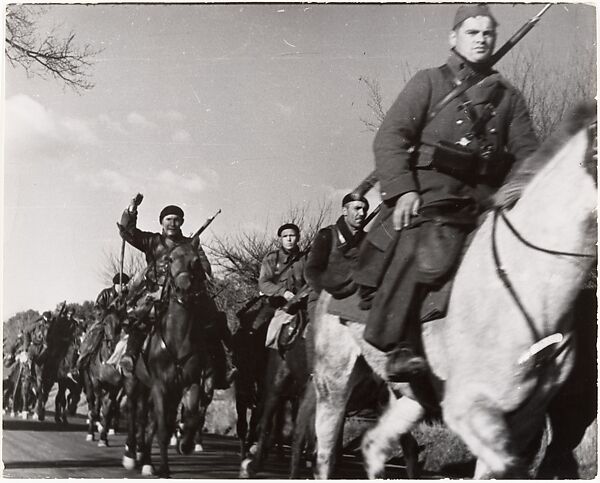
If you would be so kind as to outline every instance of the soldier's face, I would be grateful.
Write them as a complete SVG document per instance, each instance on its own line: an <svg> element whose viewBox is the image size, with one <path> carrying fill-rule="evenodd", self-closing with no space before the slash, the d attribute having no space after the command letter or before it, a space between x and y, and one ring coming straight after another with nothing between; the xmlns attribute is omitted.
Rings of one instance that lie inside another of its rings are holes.
<svg viewBox="0 0 600 483"><path fill-rule="evenodd" d="M365 203L361 201L352 201L343 206L342 213L348 226L352 228L357 230L361 228L363 223L366 216L367 209Z"/></svg>
<svg viewBox="0 0 600 483"><path fill-rule="evenodd" d="M168 215L163 218L162 223L163 232L167 237L178 236L181 232L181 227L183 223L183 219L177 215Z"/></svg>
<svg viewBox="0 0 600 483"><path fill-rule="evenodd" d="M488 16L469 17L464 21L457 30L450 31L450 45L462 56L471 63L479 63L486 62L491 56L495 47L496 33L494 24Z"/></svg>
<svg viewBox="0 0 600 483"><path fill-rule="evenodd" d="M291 229L286 229L281 232L280 239L281 245L284 250L289 251L296 247L299 239L298 235L295 230Z"/></svg>

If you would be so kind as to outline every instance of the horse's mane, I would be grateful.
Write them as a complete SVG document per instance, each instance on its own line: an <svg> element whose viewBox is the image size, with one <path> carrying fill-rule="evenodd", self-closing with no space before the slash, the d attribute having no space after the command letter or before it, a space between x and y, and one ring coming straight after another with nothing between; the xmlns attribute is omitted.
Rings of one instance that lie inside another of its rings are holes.
<svg viewBox="0 0 600 483"><path fill-rule="evenodd" d="M519 200L525 187L540 170L563 146L571 137L594 120L597 115L595 102L579 104L561 124L558 130L542 144L540 148L526 159L516 171L510 174L508 179L494 196L494 206L501 208L510 208Z"/></svg>

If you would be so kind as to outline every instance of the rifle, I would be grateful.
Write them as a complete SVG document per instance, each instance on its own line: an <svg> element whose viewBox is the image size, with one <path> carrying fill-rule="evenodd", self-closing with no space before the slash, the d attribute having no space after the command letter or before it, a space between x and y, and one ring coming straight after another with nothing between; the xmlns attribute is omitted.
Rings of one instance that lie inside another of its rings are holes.
<svg viewBox="0 0 600 483"><path fill-rule="evenodd" d="M489 64L490 68L498 62L536 25L543 15L553 4L550 3L545 5L539 13L530 19L509 39L491 56ZM432 108L428 116L428 121L430 121L453 99L460 95L474 85L481 81L485 76L485 74L473 74L460 83ZM374 170L356 187L355 192L363 196L376 184L377 180L376 171Z"/></svg>
<svg viewBox="0 0 600 483"><path fill-rule="evenodd" d="M221 212L220 208L213 216L208 218L202 226L196 231L192 237L192 239L200 236L213 221Z"/></svg>
<svg viewBox="0 0 600 483"><path fill-rule="evenodd" d="M63 303L61 308L57 316L57 319L60 319L66 307L66 299Z"/></svg>

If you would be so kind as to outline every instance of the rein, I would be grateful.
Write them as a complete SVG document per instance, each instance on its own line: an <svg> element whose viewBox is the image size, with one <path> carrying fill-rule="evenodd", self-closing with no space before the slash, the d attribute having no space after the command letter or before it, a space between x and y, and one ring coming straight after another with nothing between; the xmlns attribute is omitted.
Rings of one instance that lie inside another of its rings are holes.
<svg viewBox="0 0 600 483"><path fill-rule="evenodd" d="M497 231L498 219L501 218L516 238L527 247L540 252L558 256L565 256L577 258L594 258L595 255L586 254L553 250L544 248L534 244L525 239L508 219L503 211L499 207L493 211L492 238L492 251L496 272L515 303L521 312L536 339L541 342L541 336L535 326L534 319L528 312L510 280L506 271L501 262L497 244Z"/></svg>
<svg viewBox="0 0 600 483"><path fill-rule="evenodd" d="M163 350L167 352L175 366L176 376L177 380L182 381L183 379L183 370L186 364L195 353L192 349L187 354L182 357L178 358L176 353L170 349L164 337L161 321L160 320L156 326L158 335L160 339L160 345ZM166 277L161 289L161 301L166 293L169 299L173 300L180 305L185 307L190 299L194 301L202 295L202 291L198 291L191 293L189 298L185 298L176 294L172 275L169 270L169 276Z"/></svg>

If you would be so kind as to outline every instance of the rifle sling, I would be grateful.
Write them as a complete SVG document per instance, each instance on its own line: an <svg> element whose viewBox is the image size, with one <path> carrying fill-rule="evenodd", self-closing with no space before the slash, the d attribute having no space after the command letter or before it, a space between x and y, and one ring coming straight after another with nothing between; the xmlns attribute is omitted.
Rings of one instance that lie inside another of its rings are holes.
<svg viewBox="0 0 600 483"><path fill-rule="evenodd" d="M430 111L428 115L427 122L431 122L451 101L465 93L469 89L485 78L488 75L480 74L474 74L468 77L463 82L453 76L446 64L439 68L442 72L445 78L449 79L455 87L435 105Z"/></svg>

